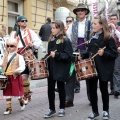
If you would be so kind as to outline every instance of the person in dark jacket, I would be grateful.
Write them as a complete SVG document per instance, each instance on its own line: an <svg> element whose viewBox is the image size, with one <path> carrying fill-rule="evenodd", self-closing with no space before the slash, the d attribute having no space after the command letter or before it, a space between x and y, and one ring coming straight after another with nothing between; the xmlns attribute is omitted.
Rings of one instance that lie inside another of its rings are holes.
<svg viewBox="0 0 120 120"><path fill-rule="evenodd" d="M51 34L51 20L52 19L48 18L46 19L46 23L43 25L42 26L40 29L39 33L39 37L40 36L42 41L48 41L49 38Z"/></svg>
<svg viewBox="0 0 120 120"><path fill-rule="evenodd" d="M89 82L91 103L92 107L92 111L88 118L88 120L93 120L97 117L99 116L98 107L97 87L97 83L99 79L99 84L102 97L103 105L103 110L102 115L104 120L108 120L109 118L109 102L108 85L108 81L110 80L111 76L113 73L115 60L118 54L117 53L117 49L115 44L115 40L111 37L111 35L109 31L109 29L106 18L103 16L95 16L93 22L93 33L91 34L91 38L88 44L88 50L92 56L96 54L97 52L97 56L94 57L95 65L96 63L96 68L98 73L98 77L94 78L92 78L88 81L91 81Z"/></svg>
<svg viewBox="0 0 120 120"><path fill-rule="evenodd" d="M60 106L59 104L60 109L58 115L59 117L63 117L65 114L65 82L68 80L70 67L71 63L72 55L73 52L72 47L70 40L66 36L64 28L64 24L61 20L57 20L54 22L52 22L52 30L51 28L52 33L49 40L48 47L48 55L52 56L48 58L48 68L49 72L48 83L48 94L49 106L49 110L44 116L44 118L48 118L53 116L56 112L55 107L55 85L57 82L58 94L59 92Z"/></svg>

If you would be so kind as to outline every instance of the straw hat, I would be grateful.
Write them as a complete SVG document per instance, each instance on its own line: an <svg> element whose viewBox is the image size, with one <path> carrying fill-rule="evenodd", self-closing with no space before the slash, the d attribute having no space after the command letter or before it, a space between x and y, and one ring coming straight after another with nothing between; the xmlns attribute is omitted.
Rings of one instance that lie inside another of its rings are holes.
<svg viewBox="0 0 120 120"><path fill-rule="evenodd" d="M87 7L87 6L82 3L79 3L75 9L74 8L73 13L76 14L76 13L79 9L83 9L87 10L86 16L90 11Z"/></svg>

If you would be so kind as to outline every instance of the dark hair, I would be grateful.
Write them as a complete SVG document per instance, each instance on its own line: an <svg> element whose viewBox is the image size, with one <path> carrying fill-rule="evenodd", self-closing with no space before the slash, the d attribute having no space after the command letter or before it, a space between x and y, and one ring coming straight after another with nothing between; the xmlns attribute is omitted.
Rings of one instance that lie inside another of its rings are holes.
<svg viewBox="0 0 120 120"><path fill-rule="evenodd" d="M63 37L66 36L67 36L66 33L65 29L63 28L65 28L64 24L61 20L57 20L51 23L56 25L54 26L58 29L60 29L60 33L59 34L61 42L63 43L63 39L64 41ZM49 39L50 42L51 40L54 36L52 33Z"/></svg>
<svg viewBox="0 0 120 120"><path fill-rule="evenodd" d="M49 18L45 19L50 23L51 23L51 19Z"/></svg>
<svg viewBox="0 0 120 120"><path fill-rule="evenodd" d="M67 18L66 16L66 20L68 18L72 18L72 21L74 21L74 17L70 16L68 16Z"/></svg>
<svg viewBox="0 0 120 120"><path fill-rule="evenodd" d="M118 18L117 14L112 14L108 17L112 17L115 16L118 20Z"/></svg>

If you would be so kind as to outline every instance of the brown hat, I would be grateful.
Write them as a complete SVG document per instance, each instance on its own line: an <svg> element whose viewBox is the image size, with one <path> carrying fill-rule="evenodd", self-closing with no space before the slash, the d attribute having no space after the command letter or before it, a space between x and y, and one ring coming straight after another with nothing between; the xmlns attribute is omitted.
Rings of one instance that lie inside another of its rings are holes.
<svg viewBox="0 0 120 120"><path fill-rule="evenodd" d="M87 6L82 3L79 3L75 9L73 11L74 14L76 14L77 10L82 9L88 10L87 11L86 16L90 11L87 7Z"/></svg>

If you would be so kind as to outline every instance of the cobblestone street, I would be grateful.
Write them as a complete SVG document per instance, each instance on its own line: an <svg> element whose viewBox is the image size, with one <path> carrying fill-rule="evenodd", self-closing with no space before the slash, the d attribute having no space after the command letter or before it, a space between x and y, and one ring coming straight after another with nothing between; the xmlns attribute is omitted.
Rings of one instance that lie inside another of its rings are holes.
<svg viewBox="0 0 120 120"><path fill-rule="evenodd" d="M44 85L38 88L34 88L32 89L33 93L32 97L32 101L27 105L26 106L25 110L23 111L20 110L20 106L18 101L15 97L12 102L12 110L13 108L12 114L8 115L3 115L4 110L5 112L6 106L5 99L3 99L2 95L2 91L0 91L0 96L1 94L0 101L0 120L44 120L43 115L47 112L48 108L48 104L47 91L46 81L40 84L46 83ZM89 106L89 102L87 99L86 90L86 86L85 81L82 81L81 84L81 88L80 93L76 93L75 96L74 103L74 107L66 108L66 112L65 117L58 117L57 115L59 108L58 93L56 93L56 115L48 120L86 120L87 118L87 117L91 111L91 106ZM120 99L115 99L114 96L110 96L110 120L120 120ZM102 120L102 111L101 96L98 87L98 91L99 95L98 97L99 101L99 111L100 115L98 119L98 120ZM31 85L32 87L32 84Z"/></svg>

